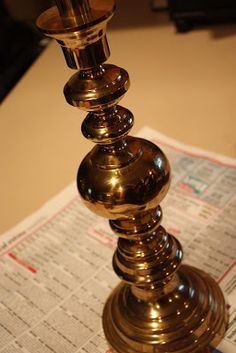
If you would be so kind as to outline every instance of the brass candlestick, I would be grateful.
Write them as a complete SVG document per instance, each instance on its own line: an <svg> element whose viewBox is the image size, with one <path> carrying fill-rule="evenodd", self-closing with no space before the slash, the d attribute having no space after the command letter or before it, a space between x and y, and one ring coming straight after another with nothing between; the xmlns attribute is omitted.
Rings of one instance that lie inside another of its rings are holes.
<svg viewBox="0 0 236 353"><path fill-rule="evenodd" d="M162 214L159 204L166 194L170 183L170 167L167 158L157 146L143 139L127 136L133 124L133 116L131 112L117 104L129 88L129 77L126 71L116 66L104 63L110 54L106 38L106 25L114 11L114 0L108 0L79 0L57 0L56 5L42 14L38 20L38 25L46 35L54 37L62 47L68 66L78 70L65 86L64 91L67 102L89 112L82 125L82 131L85 137L97 144L85 158L80 165L77 179L79 191L87 207L97 214L109 219L112 230L119 236L117 249L113 258L113 266L116 273L122 280L121 284L114 290L108 299L103 312L103 325L106 338L116 353L160 353L168 352L183 353L206 352L218 344L225 332L227 322L224 298L220 289L213 279L203 272L195 268L181 264L183 253L180 243L160 225Z"/></svg>

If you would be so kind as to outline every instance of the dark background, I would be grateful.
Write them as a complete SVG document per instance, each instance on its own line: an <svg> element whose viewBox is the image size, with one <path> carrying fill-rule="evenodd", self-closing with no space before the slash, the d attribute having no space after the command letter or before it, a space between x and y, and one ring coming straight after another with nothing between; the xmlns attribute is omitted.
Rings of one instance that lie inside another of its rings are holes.
<svg viewBox="0 0 236 353"><path fill-rule="evenodd" d="M1 102L10 90L45 47L47 42L39 31L35 28L35 21L37 17L44 9L48 8L51 4L50 0L2 0L0 3L0 100Z"/></svg>

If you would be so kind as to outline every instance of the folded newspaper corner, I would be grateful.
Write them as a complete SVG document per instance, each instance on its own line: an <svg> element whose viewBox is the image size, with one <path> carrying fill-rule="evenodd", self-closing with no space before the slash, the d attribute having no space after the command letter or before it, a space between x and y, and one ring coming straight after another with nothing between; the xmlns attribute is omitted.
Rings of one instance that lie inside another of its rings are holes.
<svg viewBox="0 0 236 353"><path fill-rule="evenodd" d="M106 221L92 214L82 203L77 192L76 184L73 183L43 206L36 212L13 228L0 236L0 274L1 278L0 291L0 353L30 353L34 352L53 353L111 353L104 337L101 324L101 315L105 301L111 290L118 282L111 265L111 259L116 241ZM236 160L188 146L164 136L149 128L144 128L138 135L152 141L160 146L169 157L173 170L172 185L168 195L162 204L164 211L163 225L170 232L180 239L184 249L184 261L200 268L211 274L220 285L223 290L229 305L229 326L224 339L213 353L236 353L236 167Z"/></svg>

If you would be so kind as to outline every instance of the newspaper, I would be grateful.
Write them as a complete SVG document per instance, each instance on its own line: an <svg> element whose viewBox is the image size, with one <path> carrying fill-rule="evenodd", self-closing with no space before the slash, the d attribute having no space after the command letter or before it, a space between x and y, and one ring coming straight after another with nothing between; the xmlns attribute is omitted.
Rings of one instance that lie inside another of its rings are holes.
<svg viewBox="0 0 236 353"><path fill-rule="evenodd" d="M0 353L104 353L110 351L104 337L101 324L101 315L105 301L112 289L119 281L112 270L111 261L117 239L111 232L107 221L91 213L81 202L74 183L44 205L41 209L12 229L0 236ZM230 323L225 337L218 349L225 353L235 353L236 349L236 233L236 160L210 153L181 144L166 137L148 128L141 130L140 136L145 137L159 145L168 156L172 165L172 186L162 205L164 215L163 226L181 241L185 251L184 261L207 271L218 281L225 293L230 309Z"/></svg>

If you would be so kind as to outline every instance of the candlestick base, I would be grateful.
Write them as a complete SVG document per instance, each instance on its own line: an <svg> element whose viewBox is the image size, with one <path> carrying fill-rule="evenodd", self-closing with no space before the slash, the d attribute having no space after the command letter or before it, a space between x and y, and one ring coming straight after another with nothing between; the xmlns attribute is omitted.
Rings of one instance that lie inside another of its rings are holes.
<svg viewBox="0 0 236 353"><path fill-rule="evenodd" d="M170 353L206 353L209 349L209 352L218 345L225 332L227 323L225 303L221 290L214 280L207 274L193 267L182 265L167 285L159 290L155 289L150 297L150 292L145 300L145 291L136 292L137 287L122 282L113 292L109 298L105 306L103 316L103 324L105 335L114 352L119 353Z"/></svg>

